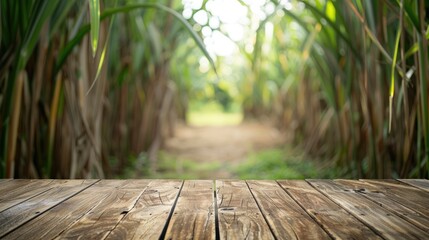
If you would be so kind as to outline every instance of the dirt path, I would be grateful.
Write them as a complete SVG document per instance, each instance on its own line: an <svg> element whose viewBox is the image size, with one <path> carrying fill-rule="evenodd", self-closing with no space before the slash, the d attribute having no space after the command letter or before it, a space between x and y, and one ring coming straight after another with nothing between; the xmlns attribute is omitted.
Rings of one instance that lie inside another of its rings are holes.
<svg viewBox="0 0 429 240"><path fill-rule="evenodd" d="M179 159L186 159L200 165L214 163L221 165L215 170L213 170L209 173L194 174L197 176L205 178L233 178L234 176L230 169L244 160L250 153L258 150L276 147L284 143L285 138L279 131L274 128L256 123L245 123L235 126L209 126L205 127L183 126L178 126L176 130L176 136L166 141L165 150L167 153L175 156Z"/></svg>

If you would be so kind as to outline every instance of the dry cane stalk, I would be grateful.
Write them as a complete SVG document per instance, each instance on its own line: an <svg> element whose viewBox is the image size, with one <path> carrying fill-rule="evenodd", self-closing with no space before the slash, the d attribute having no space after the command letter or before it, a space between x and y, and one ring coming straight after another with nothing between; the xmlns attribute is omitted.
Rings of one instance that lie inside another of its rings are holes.
<svg viewBox="0 0 429 240"><path fill-rule="evenodd" d="M13 97L12 108L12 112L9 124L7 143L8 149L7 147L6 170L6 178L14 178L14 167L15 163L14 161L16 148L17 136L19 124L20 111L21 105L22 91L24 79L26 75L25 71L21 71L18 76L16 80L15 93L14 91Z"/></svg>

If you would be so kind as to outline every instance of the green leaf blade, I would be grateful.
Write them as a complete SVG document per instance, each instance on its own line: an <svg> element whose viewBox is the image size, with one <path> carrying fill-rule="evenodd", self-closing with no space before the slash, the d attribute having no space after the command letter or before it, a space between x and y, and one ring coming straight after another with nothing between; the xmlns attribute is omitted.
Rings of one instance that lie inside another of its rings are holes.
<svg viewBox="0 0 429 240"><path fill-rule="evenodd" d="M94 58L97 50L99 36L100 20L100 5L99 0L90 0L89 2L90 12L91 30L90 28L91 44L93 55Z"/></svg>

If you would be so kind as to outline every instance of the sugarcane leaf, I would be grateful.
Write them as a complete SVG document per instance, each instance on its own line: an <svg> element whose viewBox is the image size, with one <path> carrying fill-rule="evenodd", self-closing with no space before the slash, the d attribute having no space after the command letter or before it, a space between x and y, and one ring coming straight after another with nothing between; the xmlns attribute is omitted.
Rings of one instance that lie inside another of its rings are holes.
<svg viewBox="0 0 429 240"><path fill-rule="evenodd" d="M191 25L178 13L172 9L159 4L153 3L143 3L141 4L131 4L123 6L111 8L104 10L100 17L101 21L112 16L116 14L122 13L126 13L133 10L137 9L146 8L153 8L161 10L169 13L173 15L176 19L180 21L185 28L190 34L191 36L210 63L212 67L217 75L216 65L205 47L203 42L197 33L193 29ZM55 73L57 73L64 63L66 59L70 54L74 47L79 44L83 37L87 34L90 29L90 25L83 25L74 38L72 38L60 52L55 68Z"/></svg>
<svg viewBox="0 0 429 240"><path fill-rule="evenodd" d="M389 133L391 130L393 114L393 99L395 92L395 70L399 48L399 44L401 36L401 28L399 28L397 32L395 43L395 46L393 58L391 68L391 80L389 94Z"/></svg>
<svg viewBox="0 0 429 240"><path fill-rule="evenodd" d="M17 73L24 68L27 62L29 57L30 57L39 38L41 28L47 19L51 16L55 9L59 1L51 1L45 0L47 1L42 1L38 2L39 5L35 7L36 13L32 16L31 20L31 24L28 28L25 35L24 40L22 45L21 45L19 58L17 66Z"/></svg>
<svg viewBox="0 0 429 240"><path fill-rule="evenodd" d="M410 20L415 29L418 30L419 28L419 23L418 18L415 11L413 9L413 5L410 3L408 3L403 4L403 7L405 14ZM401 6L401 4L400 0L397 0L398 5Z"/></svg>
<svg viewBox="0 0 429 240"><path fill-rule="evenodd" d="M95 85L100 74L105 60L106 53L109 40L111 31L113 25L114 19L115 16L112 16L110 23L109 28L102 52L99 59L97 69L96 75L93 81L86 94L88 95L89 93ZM115 1L114 6L116 6L117 1Z"/></svg>
<svg viewBox="0 0 429 240"><path fill-rule="evenodd" d="M348 37L344 34L332 20L322 11L308 2L309 1L302 1L305 5L314 15L319 17L325 20L327 23L338 35L347 45L348 47L359 61L361 62L362 61L361 56L355 48Z"/></svg>
<svg viewBox="0 0 429 240"><path fill-rule="evenodd" d="M414 43L408 50L405 54L405 57L406 59L414 54L419 50L419 46L418 42L416 43ZM428 39L429 41L429 26L428 29L426 31L426 39Z"/></svg>
<svg viewBox="0 0 429 240"><path fill-rule="evenodd" d="M52 18L52 24L49 31L49 39L51 39L54 34L56 34L61 24L63 24L70 10L75 3L75 1L73 0L70 0L66 1L60 1L60 2L57 8L54 12Z"/></svg>
<svg viewBox="0 0 429 240"><path fill-rule="evenodd" d="M91 27L90 31L92 32L90 33L91 39L91 44L93 56L94 58L97 50L99 38L100 22L100 5L99 0L90 0L89 3L90 13Z"/></svg>

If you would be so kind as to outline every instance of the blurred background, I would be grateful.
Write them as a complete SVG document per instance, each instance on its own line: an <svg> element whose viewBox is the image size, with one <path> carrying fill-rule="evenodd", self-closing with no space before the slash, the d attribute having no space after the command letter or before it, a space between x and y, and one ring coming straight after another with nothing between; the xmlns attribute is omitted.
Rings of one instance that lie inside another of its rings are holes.
<svg viewBox="0 0 429 240"><path fill-rule="evenodd" d="M178 178L193 179L235 178L246 179L327 178L429 178L428 21L429 1L423 0L95 0L88 1L3 0L0 6L0 178Z"/></svg>

